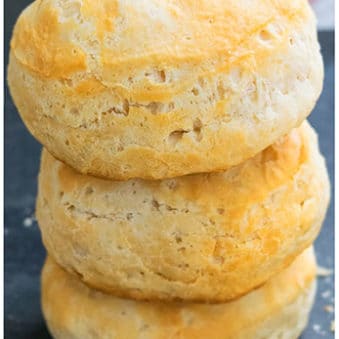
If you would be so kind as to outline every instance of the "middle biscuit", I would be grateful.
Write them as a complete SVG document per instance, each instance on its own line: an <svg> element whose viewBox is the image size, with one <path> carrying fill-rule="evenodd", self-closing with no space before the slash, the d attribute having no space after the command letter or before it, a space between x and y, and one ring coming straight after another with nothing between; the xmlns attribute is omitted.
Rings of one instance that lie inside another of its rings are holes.
<svg viewBox="0 0 339 339"><path fill-rule="evenodd" d="M298 255L314 241L324 217L329 198L329 184L324 160L319 152L315 132L306 123L253 158L223 173L200 174L159 181L130 180L125 182L109 181L79 174L53 157L45 150L42 155L37 208L37 215L45 246L52 257L69 272L78 274L83 281L93 287L116 295L142 299L184 300L217 302L226 301L240 296L258 286L290 264Z"/></svg>

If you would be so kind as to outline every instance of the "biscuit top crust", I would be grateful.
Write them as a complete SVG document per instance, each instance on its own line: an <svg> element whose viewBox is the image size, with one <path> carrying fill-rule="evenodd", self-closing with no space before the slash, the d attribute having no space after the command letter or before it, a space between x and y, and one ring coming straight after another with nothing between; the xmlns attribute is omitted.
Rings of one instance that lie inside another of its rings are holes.
<svg viewBox="0 0 339 339"><path fill-rule="evenodd" d="M292 130L290 134L282 138L259 154L243 163L225 172L215 173L206 173L191 175L165 180L152 181L137 179L126 181L114 181L83 175L74 170L70 167L57 160L44 149L42 156L42 167L49 168L51 172L56 171L60 190L75 197L78 202L84 197L87 201L87 194L78 194L89 185L95 186L97 200L91 201L96 205L100 204L99 196L105 197L108 192L110 196L115 192L124 191L122 200L113 202L116 208L121 203L121 207L126 206L128 195L131 199L131 204L135 199L131 187L138 187L141 193L147 196L152 194L157 196L162 200L184 198L185 201L191 201L207 211L210 206L224 205L226 201L233 203L229 207L235 214L254 203L263 199L270 192L283 184L299 170L301 166L313 157L312 153L317 141L316 135L310 125L306 121L300 128ZM173 189L176 194L173 196Z"/></svg>
<svg viewBox="0 0 339 339"><path fill-rule="evenodd" d="M191 77L192 65L197 73L207 75L225 71L236 65L249 70L270 66L264 63L265 56L274 53L279 53L287 46L289 33L314 17L306 0L200 0L141 0L137 1L129 0L40 0L33 3L23 11L16 24L11 45L12 51L19 62L42 77L58 79L75 77L86 78L86 83L79 84L79 94L93 88L123 86L138 92L138 87L148 85L148 91L177 92ZM130 77L130 73L134 74L141 70L148 83Z"/></svg>

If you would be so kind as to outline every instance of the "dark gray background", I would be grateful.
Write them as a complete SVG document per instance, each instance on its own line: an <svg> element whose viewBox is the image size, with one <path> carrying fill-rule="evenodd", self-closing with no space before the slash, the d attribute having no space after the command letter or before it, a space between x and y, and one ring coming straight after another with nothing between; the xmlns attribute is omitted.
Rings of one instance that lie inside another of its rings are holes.
<svg viewBox="0 0 339 339"><path fill-rule="evenodd" d="M41 147L28 133L21 121L8 93L8 89L5 84L5 222L4 226L5 248L5 338L12 339L37 339L50 338L44 324L40 308L39 277L45 254L36 222L31 225L25 224L24 219L34 216L34 208L40 152ZM334 161L334 32L320 32L319 37L325 62L326 72L324 91L310 119L320 136L320 143L321 149L326 158L329 171L333 184ZM313 310L309 326L303 335L302 339L335 338L329 329L334 315L324 311L324 305L333 305L334 291L333 276L325 278L319 278L317 300ZM319 264L328 268L334 268L334 211L333 198L321 235L315 243ZM20 12L31 1L25 0L5 0L5 65L8 60L8 45L14 23Z"/></svg>

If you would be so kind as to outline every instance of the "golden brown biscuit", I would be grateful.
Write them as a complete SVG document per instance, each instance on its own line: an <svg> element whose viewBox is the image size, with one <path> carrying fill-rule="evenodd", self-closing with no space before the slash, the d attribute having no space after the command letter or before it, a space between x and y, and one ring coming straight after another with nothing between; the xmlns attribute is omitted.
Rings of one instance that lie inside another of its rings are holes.
<svg viewBox="0 0 339 339"><path fill-rule="evenodd" d="M253 156L299 125L311 111L321 90L323 75L322 61L316 35L315 19L306 0L263 0L163 1L153 0L141 1L99 0L45 0L36 1L23 12L15 27L12 41L8 79L12 95L24 121L34 136L56 157L82 173L121 180L131 178L160 179L201 172L224 170Z"/></svg>
<svg viewBox="0 0 339 339"><path fill-rule="evenodd" d="M44 267L42 275L42 303L44 315L51 333L55 339L109 339L113 338L134 339L197 338L226 339L294 339L298 338L305 326L313 302L315 289L315 261L312 249L308 249L289 267L258 289L239 299L225 304L212 305L204 304L145 302L121 299L89 289L76 278L62 270L52 259L48 259Z"/></svg>
<svg viewBox="0 0 339 339"><path fill-rule="evenodd" d="M309 125L304 125L248 161L224 173L201 174L160 181L131 180L124 182L115 182L82 175L52 157L48 152L44 151L42 157L37 208L37 215L44 243L51 256L68 271L76 273L89 285L113 294L141 299L177 299L203 301L225 301L239 296L259 285L291 263L295 257L313 242L319 231L329 199L329 184L324 161L318 150L316 135Z"/></svg>

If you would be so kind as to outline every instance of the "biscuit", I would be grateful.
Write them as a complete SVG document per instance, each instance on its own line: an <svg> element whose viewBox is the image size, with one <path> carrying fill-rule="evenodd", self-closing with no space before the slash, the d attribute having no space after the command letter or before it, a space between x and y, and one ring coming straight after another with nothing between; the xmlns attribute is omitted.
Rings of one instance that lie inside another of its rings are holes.
<svg viewBox="0 0 339 339"><path fill-rule="evenodd" d="M315 261L312 250L308 249L290 266L258 289L253 291L237 300L223 304L205 304L146 302L122 299L90 289L73 276L65 272L51 259L47 259L42 275L42 305L45 318L50 331L55 339L80 339L115 338L134 339L138 338L157 339L173 338L230 339L278 339L282 338L297 339L306 325L315 294Z"/></svg>
<svg viewBox="0 0 339 339"><path fill-rule="evenodd" d="M247 1L243 0L185 1L133 1L45 0L33 2L19 17L12 39L8 76L9 86L15 103L29 130L53 155L81 173L119 180L126 180L130 178L161 179L195 173L225 170L255 155L300 124L312 110L322 88L323 68L316 32L315 18L306 0Z"/></svg>
<svg viewBox="0 0 339 339"><path fill-rule="evenodd" d="M147 300L170 300L174 299L221 302L235 298L258 286L292 262L296 256L312 243L318 234L329 201L329 185L324 160L318 150L316 134L306 123L255 157L223 173L199 174L160 181L147 181L136 179L122 182L105 180L80 174L54 158L45 149L42 156L37 207L37 218L41 229L43 241L50 255L65 269L78 275L88 285L115 295Z"/></svg>

